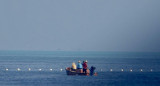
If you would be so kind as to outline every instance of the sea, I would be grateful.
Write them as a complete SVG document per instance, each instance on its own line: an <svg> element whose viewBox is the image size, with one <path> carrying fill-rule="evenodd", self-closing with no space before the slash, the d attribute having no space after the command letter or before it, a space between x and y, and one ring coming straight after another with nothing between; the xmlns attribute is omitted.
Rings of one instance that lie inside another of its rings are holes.
<svg viewBox="0 0 160 86"><path fill-rule="evenodd" d="M158 52L113 52L93 51L0 51L0 86L160 86L160 53ZM78 63L79 60L82 61L88 60L88 69L92 66L96 67L95 73L96 72L99 74L96 76L77 76L79 75L71 76L67 75L65 69L67 67L71 67L72 63L73 62Z"/></svg>

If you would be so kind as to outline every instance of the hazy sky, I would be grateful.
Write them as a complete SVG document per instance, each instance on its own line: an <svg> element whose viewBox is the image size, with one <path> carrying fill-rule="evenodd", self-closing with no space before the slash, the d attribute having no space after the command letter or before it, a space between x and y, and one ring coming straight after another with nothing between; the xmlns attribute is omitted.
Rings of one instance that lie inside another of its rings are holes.
<svg viewBox="0 0 160 86"><path fill-rule="evenodd" d="M68 50L72 51L76 50L87 51L145 51L160 52L160 0L0 0L0 50L49 50L47 51L54 50Z"/></svg>

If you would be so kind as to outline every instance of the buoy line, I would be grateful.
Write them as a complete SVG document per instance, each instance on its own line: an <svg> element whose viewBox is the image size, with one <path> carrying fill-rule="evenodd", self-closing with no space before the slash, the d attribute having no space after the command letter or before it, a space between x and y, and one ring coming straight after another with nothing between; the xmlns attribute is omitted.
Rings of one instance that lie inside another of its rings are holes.
<svg viewBox="0 0 160 86"><path fill-rule="evenodd" d="M121 68L119 71L115 70L113 70L112 68L108 70L111 72L115 72L113 71L118 72L134 72L132 71L136 72L140 71L138 72L153 72L153 69L149 69L144 71L142 68L138 70L139 69L133 70L134 69L129 69L129 70ZM46 69L38 68L40 69L32 69L34 68L30 69L32 68L27 68L28 71L37 71L35 70L39 71L43 71L41 70L48 71L46 70L51 71L53 71L53 69L52 68ZM17 71L22 71L22 70L21 68L16 68ZM5 68L5 71L10 71L10 69L9 68ZM103 71L108 71L106 70L100 69L101 73ZM63 71L63 68L60 68L59 71ZM58 69L54 70L55 71L58 71L56 70ZM11 72L13 70L12 68ZM25 71L27 70L23 70L24 71Z"/></svg>

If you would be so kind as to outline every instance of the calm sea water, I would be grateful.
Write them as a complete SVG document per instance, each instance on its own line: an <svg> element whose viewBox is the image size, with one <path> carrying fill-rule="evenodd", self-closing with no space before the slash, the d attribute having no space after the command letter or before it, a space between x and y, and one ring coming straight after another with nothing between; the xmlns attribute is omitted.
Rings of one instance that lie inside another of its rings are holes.
<svg viewBox="0 0 160 86"><path fill-rule="evenodd" d="M63 51L12 51L0 51L0 86L76 86L130 86L156 86L160 85L160 53L155 53L123 52L80 52L76 51L71 52ZM65 70L63 70L67 67L70 67L72 62L76 62L79 60L88 60L88 67L92 66L92 65L96 67L96 72L98 72L98 76L67 76ZM123 72L120 70L123 69ZM20 69L19 71L16 69ZM27 69L31 69L30 71ZM112 68L112 72L110 71Z"/></svg>

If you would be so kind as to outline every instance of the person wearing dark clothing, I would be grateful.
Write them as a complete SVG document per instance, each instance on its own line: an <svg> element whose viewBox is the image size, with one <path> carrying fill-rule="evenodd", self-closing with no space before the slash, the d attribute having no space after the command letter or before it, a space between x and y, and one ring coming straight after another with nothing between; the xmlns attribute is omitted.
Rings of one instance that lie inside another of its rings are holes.
<svg viewBox="0 0 160 86"><path fill-rule="evenodd" d="M83 72L86 73L87 73L87 59L83 64Z"/></svg>
<svg viewBox="0 0 160 86"><path fill-rule="evenodd" d="M93 66L91 66L90 71L90 72L91 77L94 73L94 70L97 68Z"/></svg>

